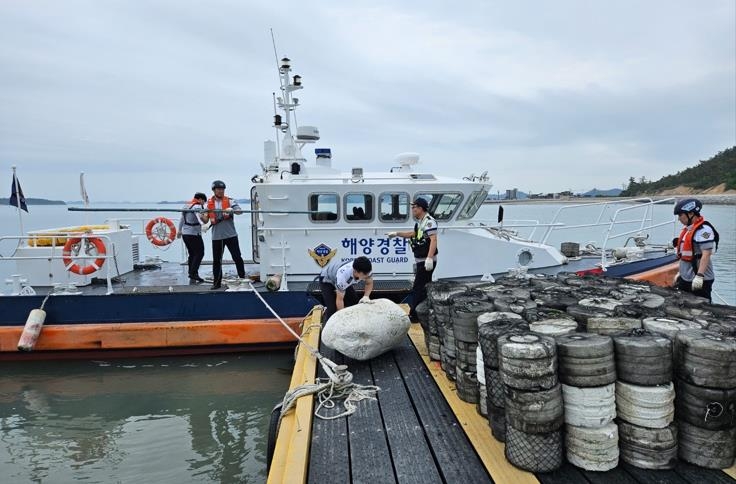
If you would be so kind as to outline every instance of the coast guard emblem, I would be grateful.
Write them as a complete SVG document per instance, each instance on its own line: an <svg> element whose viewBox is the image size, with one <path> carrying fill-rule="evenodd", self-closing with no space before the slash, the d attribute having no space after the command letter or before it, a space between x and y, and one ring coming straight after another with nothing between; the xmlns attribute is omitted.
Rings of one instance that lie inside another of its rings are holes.
<svg viewBox="0 0 736 484"><path fill-rule="evenodd" d="M309 254L315 261L320 267L326 266L329 262L335 255L338 249L332 249L328 246L324 244L320 244L313 249L308 249Z"/></svg>

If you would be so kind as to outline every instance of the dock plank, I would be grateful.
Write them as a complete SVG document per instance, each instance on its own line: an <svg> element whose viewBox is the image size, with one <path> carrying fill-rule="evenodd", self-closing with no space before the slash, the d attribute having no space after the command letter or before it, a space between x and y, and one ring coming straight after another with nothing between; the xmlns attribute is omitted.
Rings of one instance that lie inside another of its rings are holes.
<svg viewBox="0 0 736 484"><path fill-rule="evenodd" d="M604 472L597 472L580 470L582 473L591 484L636 484L639 482L632 475L628 473L620 467Z"/></svg>
<svg viewBox="0 0 736 484"><path fill-rule="evenodd" d="M447 379L438 362L433 362L429 358L422 330L419 324L413 324L409 331L409 335L414 346L426 369L432 377L447 403L455 414L483 463L487 471L495 482L502 483L527 484L535 484L539 482L533 474L516 468L505 459L504 450L504 444L496 440L491 435L487 419L478 414L475 405L459 400L454 384Z"/></svg>
<svg viewBox="0 0 736 484"><path fill-rule="evenodd" d="M583 473L580 469L565 461L560 468L554 471L545 473L537 473L535 474L540 483L545 484L586 484L589 482Z"/></svg>
<svg viewBox="0 0 736 484"><path fill-rule="evenodd" d="M677 474L676 470L649 470L641 469L626 463L622 462L618 466L627 472L640 483L645 484L687 484L687 481Z"/></svg>
<svg viewBox="0 0 736 484"><path fill-rule="evenodd" d="M408 337L403 343L393 350L407 388L412 398L418 416L434 451L440 472L446 482L473 483L493 482L488 472L478 456L464 431L463 427L456 418L452 408L437 390L436 384ZM490 428L485 424L485 431L490 437Z"/></svg>
<svg viewBox="0 0 736 484"><path fill-rule="evenodd" d="M394 474L393 467L389 461L390 451L378 400L363 400L359 404L355 413L349 417L348 422L351 471L353 484L370 484L393 483L397 482ZM345 362L353 374L353 382L363 385L375 385L369 363L359 362L346 358Z"/></svg>
<svg viewBox="0 0 736 484"><path fill-rule="evenodd" d="M416 414L394 357L394 352L389 352L372 360L371 366L375 383L382 388L378 398L390 448L391 456L397 481L401 483L438 483L442 482L435 458Z"/></svg>
<svg viewBox="0 0 736 484"><path fill-rule="evenodd" d="M674 471L688 482L695 484L711 483L716 484L732 484L736 483L736 479L721 470L706 469L681 461L679 461Z"/></svg>
<svg viewBox="0 0 736 484"><path fill-rule="evenodd" d="M314 417L309 462L308 482L323 484L343 484L351 481L350 470L350 455L347 416L332 420L325 420ZM342 356L321 344L320 353L337 364L342 362ZM342 406L332 409L323 409L321 413L328 415L340 413ZM319 378L327 378L320 365L318 373Z"/></svg>

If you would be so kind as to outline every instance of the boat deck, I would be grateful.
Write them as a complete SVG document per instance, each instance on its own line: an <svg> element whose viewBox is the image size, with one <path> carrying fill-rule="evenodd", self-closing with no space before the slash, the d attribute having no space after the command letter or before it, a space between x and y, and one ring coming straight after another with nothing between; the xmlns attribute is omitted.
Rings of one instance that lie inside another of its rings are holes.
<svg viewBox="0 0 736 484"><path fill-rule="evenodd" d="M353 483L372 482L430 483L451 482L476 483L491 482L521 484L528 483L731 483L736 482L736 468L722 471L704 469L681 462L673 470L647 471L622 463L617 469L602 473L584 471L567 463L555 472L535 475L515 468L504 458L503 445L492 437L487 420L478 414L474 405L463 402L457 397L453 383L446 379L438 363L429 361L420 326L412 325L409 338L392 351L368 362L350 360L322 346L322 353L337 363L347 364L357 383L381 387L377 400L363 400L354 415L330 420L313 419L313 402L310 396L297 408L296 415L287 416L282 424L268 482ZM292 385L312 381L315 367L297 361Z"/></svg>

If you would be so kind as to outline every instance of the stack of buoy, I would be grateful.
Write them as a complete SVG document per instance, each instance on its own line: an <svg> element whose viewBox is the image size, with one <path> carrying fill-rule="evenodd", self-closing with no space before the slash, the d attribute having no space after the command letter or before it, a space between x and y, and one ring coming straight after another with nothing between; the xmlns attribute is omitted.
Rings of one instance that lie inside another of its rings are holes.
<svg viewBox="0 0 736 484"><path fill-rule="evenodd" d="M557 378L557 359L555 342L553 338L529 332L515 334L507 334L498 338L498 347L501 378L504 384L505 398L506 437L505 456L512 464L522 469L534 472L548 472L559 468L563 460L562 441L563 410L561 388Z"/></svg>
<svg viewBox="0 0 736 484"><path fill-rule="evenodd" d="M562 387L566 428L565 439L567 460L572 464L589 471L606 471L617 467L619 458L619 443L618 428L613 420L616 416L615 389L616 374L613 341L609 336L581 333L563 335L557 339L558 363L558 372Z"/></svg>
<svg viewBox="0 0 736 484"><path fill-rule="evenodd" d="M435 355L450 380L459 379L458 392L464 395L469 389L470 352L475 349L474 367L478 373L478 412L487 415L494 438L506 442L506 456L515 466L536 472L554 469L562 459L562 421L566 424L567 460L586 470L604 470L615 467L617 459L642 468L659 469L672 468L678 456L678 425L680 459L703 467L722 468L733 465L736 448L736 307L712 305L691 294L634 281L596 276L561 274L555 276L498 278L495 284L440 281L428 285L427 342L435 335ZM479 352L468 339L470 310L465 314L453 307L456 300L467 306L481 303L494 309L476 316Z"/></svg>
<svg viewBox="0 0 736 484"><path fill-rule="evenodd" d="M493 302L487 300L484 293L470 290L466 293L457 295L452 298L451 314L456 350L456 360L455 364L456 370L456 386L459 398L469 403L479 403L479 391L476 365L478 341L478 316L482 314L493 310Z"/></svg>
<svg viewBox="0 0 736 484"><path fill-rule="evenodd" d="M490 312L478 316L479 336L479 344L483 356L482 360L483 364L482 369L484 376L486 391L486 410L493 436L498 440L504 443L506 432L505 407L505 388L499 370L498 338L507 334L517 334L529 331L529 326L518 314L506 312ZM480 375L482 367L477 367Z"/></svg>
<svg viewBox="0 0 736 484"><path fill-rule="evenodd" d="M440 344L437 332L437 325L434 313L427 299L416 306L415 310L419 321L422 327L426 345L430 359L435 360L440 360Z"/></svg>
<svg viewBox="0 0 736 484"><path fill-rule="evenodd" d="M643 329L635 329L613 336L615 348L618 380L616 384L616 400L618 417L620 422L619 433L621 458L626 462L637 467L648 469L666 469L673 468L676 462L677 450L677 430L674 424L674 399L675 393L672 381L672 341L664 335Z"/></svg>
<svg viewBox="0 0 736 484"><path fill-rule="evenodd" d="M451 311L453 300L453 296L462 294L467 291L467 287L456 283L444 282L438 282L431 285L432 290L428 291L428 297L430 309L433 313L438 333L438 338L440 345L440 361L442 369L450 380L455 381L456 375L456 348Z"/></svg>
<svg viewBox="0 0 736 484"><path fill-rule="evenodd" d="M675 341L677 384L677 397L676 402L679 431L679 457L687 462L704 467L719 469L730 467L736 456L736 338L701 329L692 329L678 332Z"/></svg>

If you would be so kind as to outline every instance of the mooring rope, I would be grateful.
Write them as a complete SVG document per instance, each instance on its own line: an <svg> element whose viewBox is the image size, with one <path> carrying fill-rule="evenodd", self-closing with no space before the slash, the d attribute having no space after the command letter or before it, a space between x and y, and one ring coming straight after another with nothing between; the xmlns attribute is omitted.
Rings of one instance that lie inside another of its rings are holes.
<svg viewBox="0 0 736 484"><path fill-rule="evenodd" d="M275 311L249 282L248 284L258 298L274 316L319 362L328 377L327 379L316 379L314 383L301 385L289 391L285 395L281 405L280 418L296 405L298 398L315 393L319 403L315 410L315 416L321 419L330 420L353 414L357 409L357 403L365 399L375 400L380 387L372 385L361 385L353 382L353 375L348 370L346 365L338 365L321 354L292 329ZM327 416L319 413L322 408L329 409L334 408L336 400L343 400L344 411L337 415Z"/></svg>

